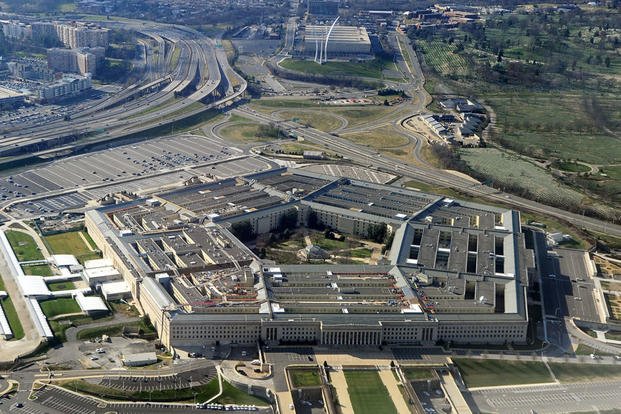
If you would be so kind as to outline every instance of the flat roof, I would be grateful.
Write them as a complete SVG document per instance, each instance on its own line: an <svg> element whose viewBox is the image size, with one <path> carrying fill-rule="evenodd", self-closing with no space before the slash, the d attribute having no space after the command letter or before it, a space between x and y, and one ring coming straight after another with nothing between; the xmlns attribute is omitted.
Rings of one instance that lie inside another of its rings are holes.
<svg viewBox="0 0 621 414"><path fill-rule="evenodd" d="M99 311L106 312L109 310L103 300L98 296L84 296L81 292L75 295L75 299L78 304L82 310L82 311L87 312L94 312Z"/></svg>
<svg viewBox="0 0 621 414"><path fill-rule="evenodd" d="M50 296L50 291L48 287L44 278L39 276L25 276L17 278L24 296Z"/></svg>
<svg viewBox="0 0 621 414"><path fill-rule="evenodd" d="M124 293L131 292L129 285L124 281L118 281L116 282L110 282L101 284L100 289L101 287L101 292L105 295L109 295L120 294Z"/></svg>

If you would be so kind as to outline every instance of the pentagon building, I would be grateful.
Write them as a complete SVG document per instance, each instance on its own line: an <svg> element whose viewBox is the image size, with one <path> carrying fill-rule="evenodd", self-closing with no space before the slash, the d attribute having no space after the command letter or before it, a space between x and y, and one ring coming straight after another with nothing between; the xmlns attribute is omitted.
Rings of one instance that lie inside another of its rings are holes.
<svg viewBox="0 0 621 414"><path fill-rule="evenodd" d="M269 344L313 343L324 345L376 346L383 344L432 344L440 340L456 343L525 343L528 323L526 290L534 262L532 252L526 249L518 212L393 187L285 169L281 169L227 180L187 186L151 198L104 207L86 212L87 230L104 254L121 272L139 306L149 316L165 346L178 349L220 343L250 344L260 340ZM372 225L383 224L394 239L386 257L375 265L308 264L286 265L261 260L229 230L242 221L251 233L265 234L278 227L284 216L294 220L298 226L308 226L310 220L345 234L365 236Z"/></svg>

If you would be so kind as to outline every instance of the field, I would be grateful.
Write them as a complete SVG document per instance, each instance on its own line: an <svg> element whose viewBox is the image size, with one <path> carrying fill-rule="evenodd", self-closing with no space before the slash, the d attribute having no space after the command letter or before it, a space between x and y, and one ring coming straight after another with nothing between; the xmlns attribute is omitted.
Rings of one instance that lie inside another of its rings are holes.
<svg viewBox="0 0 621 414"><path fill-rule="evenodd" d="M542 362L528 361L510 361L488 360L479 360L455 358L454 361L460 371L465 383L468 387L482 387L521 384L528 384L552 382L552 379L546 367Z"/></svg>
<svg viewBox="0 0 621 414"><path fill-rule="evenodd" d="M287 99L278 97L280 98L263 98L251 101L248 105L251 108L259 112L266 113L271 113L276 110L281 109L289 110L294 108L313 109L317 109L319 105L315 102L309 100L297 99Z"/></svg>
<svg viewBox="0 0 621 414"><path fill-rule="evenodd" d="M329 76L363 77L381 79L383 76L382 71L393 64L390 60L376 59L370 61L352 62L341 62L333 61L322 64L319 64L309 60L304 60L286 59L280 62L280 66L290 70L307 74L315 74Z"/></svg>
<svg viewBox="0 0 621 414"><path fill-rule="evenodd" d="M268 142L274 140L271 138L263 138L258 136L259 124L251 123L234 122L225 124L219 131L224 139L243 143L264 142Z"/></svg>
<svg viewBox="0 0 621 414"><path fill-rule="evenodd" d="M621 130L621 81L621 60L618 53L617 27L608 24L619 20L619 11L583 10L570 17L562 13L538 14L509 13L491 17L483 24L476 23L463 25L456 29L417 32L411 38L423 59L427 82L426 88L437 95L456 93L474 97L493 111L495 122L488 130L487 140L537 160L552 161L549 171L541 169L538 173L550 175L558 171L568 173L564 183L584 194L584 204L595 207L607 204L617 207L621 201L621 148L619 137ZM614 209L595 208L609 216L613 216ZM592 32L597 27L604 28L601 32Z"/></svg>
<svg viewBox="0 0 621 414"><path fill-rule="evenodd" d="M70 298L59 298L55 299L47 300L39 302L44 314L49 318L52 318L59 315L77 313L82 312L78 304L74 299Z"/></svg>
<svg viewBox="0 0 621 414"><path fill-rule="evenodd" d="M563 161L557 161L552 163L552 167L563 171L579 173L589 172L591 169L589 166L575 162Z"/></svg>
<svg viewBox="0 0 621 414"><path fill-rule="evenodd" d="M580 203L585 198L582 194L558 182L545 170L515 155L511 155L500 150L492 148L478 148L474 149L460 149L461 158L473 169L491 177L499 187L517 185L530 189L535 199L562 204L567 202Z"/></svg>
<svg viewBox="0 0 621 414"><path fill-rule="evenodd" d="M306 387L321 386L321 380L317 369L289 369L288 373L291 383L294 388Z"/></svg>
<svg viewBox="0 0 621 414"><path fill-rule="evenodd" d="M339 106L329 107L328 112L344 117L348 122L348 128L363 126L365 126L373 121L389 116L393 118L402 113L403 109L401 106L366 105L364 106Z"/></svg>
<svg viewBox="0 0 621 414"><path fill-rule="evenodd" d="M386 414L397 413L396 408L389 396L388 391L376 371L366 371L345 370L344 374L347 382L348 390L353 409L356 414L374 414L379 413Z"/></svg>
<svg viewBox="0 0 621 414"><path fill-rule="evenodd" d="M14 251L16 256L19 261L42 260L44 257L37 245L31 236L25 233L11 230L7 230L5 234Z"/></svg>
<svg viewBox="0 0 621 414"><path fill-rule="evenodd" d="M50 249L53 254L69 254L73 255L82 263L87 260L96 259L100 258L99 254L91 250L85 242L83 238L86 234L80 231L72 231L74 232L69 232L46 236L45 240Z"/></svg>
<svg viewBox="0 0 621 414"><path fill-rule="evenodd" d="M340 120L326 111L306 111L299 110L295 111L284 111L277 113L282 119L289 120L307 125L318 130L329 132L338 128L343 124Z"/></svg>
<svg viewBox="0 0 621 414"><path fill-rule="evenodd" d="M406 145L410 142L407 137L397 134L388 134L385 128L379 128L372 131L341 134L340 137L362 145L366 145L378 149L387 149Z"/></svg>
<svg viewBox="0 0 621 414"><path fill-rule="evenodd" d="M591 380L621 378L621 366L613 365L605 365L599 364L595 365L589 364L574 364L550 363L549 365L552 370L559 381L564 382L582 382Z"/></svg>
<svg viewBox="0 0 621 414"><path fill-rule="evenodd" d="M455 190L449 188L439 187L429 184L414 180L411 180L403 183L403 187L417 190L423 192L433 194L444 195L453 198L460 198L463 200L469 199L467 196Z"/></svg>
<svg viewBox="0 0 621 414"><path fill-rule="evenodd" d="M454 49L439 40L433 40L429 41L423 40L418 40L417 44L420 49L423 58L426 64L433 68L441 75L447 76L450 75L458 75L465 76L470 74L468 67L469 65L467 59L461 55L453 52Z"/></svg>

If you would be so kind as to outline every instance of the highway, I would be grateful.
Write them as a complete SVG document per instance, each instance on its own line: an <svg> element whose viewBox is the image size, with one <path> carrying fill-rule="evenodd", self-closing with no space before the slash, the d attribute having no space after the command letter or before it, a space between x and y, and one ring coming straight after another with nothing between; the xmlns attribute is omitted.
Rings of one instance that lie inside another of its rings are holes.
<svg viewBox="0 0 621 414"><path fill-rule="evenodd" d="M247 83L230 68L224 51L220 45L199 32L189 28L151 23L146 26L141 22L135 29L157 43L157 49L164 53L155 61L152 53L147 53L146 60L147 74L141 84L134 84L123 91L78 113L72 114L70 120L25 128L12 134L7 134L0 144L0 155L8 156L28 152L53 150L68 144L88 134L90 140L108 140L144 131L160 125L176 122L236 99L244 93ZM180 49L178 60L172 68L172 55L176 46ZM196 107L186 110L192 103L212 101L209 105ZM226 76L235 76L236 92Z"/></svg>
<svg viewBox="0 0 621 414"><path fill-rule="evenodd" d="M345 139L290 121L283 121L272 116L254 111L246 107L240 107L233 110L236 114L264 123L274 123L287 130L293 132L306 141L321 145L346 157L359 164L398 175L404 175L427 183L456 189L470 195L495 202L500 202L522 209L552 216L565 220L571 220L574 224L592 230L603 232L617 236L621 236L621 226L582 216L499 191L491 187L463 178L442 170L429 167L416 167L399 160L381 154L370 148L358 145Z"/></svg>

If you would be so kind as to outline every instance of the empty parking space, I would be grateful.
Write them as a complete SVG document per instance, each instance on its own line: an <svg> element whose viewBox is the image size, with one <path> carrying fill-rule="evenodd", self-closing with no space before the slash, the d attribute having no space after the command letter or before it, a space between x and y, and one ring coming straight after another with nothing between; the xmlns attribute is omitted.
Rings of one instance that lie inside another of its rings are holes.
<svg viewBox="0 0 621 414"><path fill-rule="evenodd" d="M301 168L309 171L328 175L338 177L346 177L358 180L382 184L388 183L396 177L390 174L375 171L365 168L331 164L315 164Z"/></svg>
<svg viewBox="0 0 621 414"><path fill-rule="evenodd" d="M184 135L165 138L110 149L73 157L57 161L42 167L21 173L0 177L0 199L6 202L24 197L39 196L49 192L66 190L125 178L145 176L165 170L213 162L241 155L240 149L227 147L222 142L201 136Z"/></svg>

